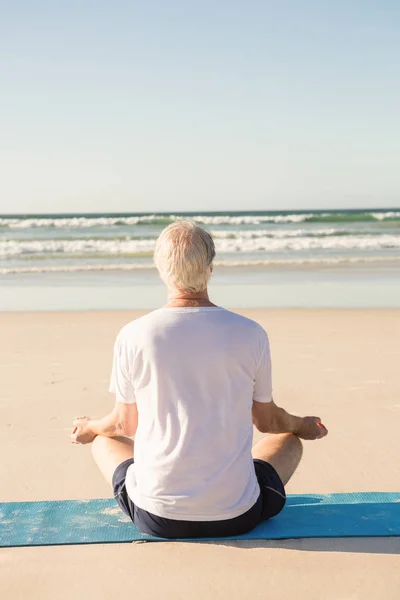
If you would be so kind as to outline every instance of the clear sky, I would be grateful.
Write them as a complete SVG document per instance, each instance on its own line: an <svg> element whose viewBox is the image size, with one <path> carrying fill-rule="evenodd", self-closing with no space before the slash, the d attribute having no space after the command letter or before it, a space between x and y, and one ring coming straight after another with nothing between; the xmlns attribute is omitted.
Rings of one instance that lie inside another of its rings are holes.
<svg viewBox="0 0 400 600"><path fill-rule="evenodd" d="M151 211L385 207L400 206L400 3L396 0L287 0L128 0L48 0L2 2L0 19L0 212Z"/></svg>

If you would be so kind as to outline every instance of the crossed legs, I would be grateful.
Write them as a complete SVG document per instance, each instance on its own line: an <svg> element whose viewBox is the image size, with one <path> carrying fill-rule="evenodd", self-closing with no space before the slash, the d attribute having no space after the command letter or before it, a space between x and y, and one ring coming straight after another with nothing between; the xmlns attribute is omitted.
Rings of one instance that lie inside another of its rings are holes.
<svg viewBox="0 0 400 600"><path fill-rule="evenodd" d="M299 438L292 434L286 433L284 434L274 434L268 437L262 439L253 447L252 452L253 458L263 460L270 463L278 473L284 485L286 485L296 469L302 457L302 444ZM112 478L115 470L119 464L128 459L133 458L134 448L134 443L132 439L125 437L118 437L110 438L102 436L97 436L92 444L92 452L95 461L107 483L112 487Z"/></svg>
<svg viewBox="0 0 400 600"><path fill-rule="evenodd" d="M263 438L253 446L252 451L253 459L259 459L270 463L276 470L283 484L286 485L289 480L295 471L302 457L302 443L298 437L289 433L275 434Z"/></svg>
<svg viewBox="0 0 400 600"><path fill-rule="evenodd" d="M115 470L119 464L126 460L133 458L134 444L133 440L127 437L111 437L97 436L92 443L92 453L95 461L107 483L112 487L112 478Z"/></svg>

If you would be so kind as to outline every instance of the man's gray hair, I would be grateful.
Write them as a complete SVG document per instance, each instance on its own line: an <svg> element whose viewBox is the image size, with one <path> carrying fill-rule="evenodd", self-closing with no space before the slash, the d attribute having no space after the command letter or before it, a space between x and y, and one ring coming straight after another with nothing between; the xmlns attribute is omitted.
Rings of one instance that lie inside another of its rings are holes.
<svg viewBox="0 0 400 600"><path fill-rule="evenodd" d="M162 231L156 242L154 260L161 278L168 288L174 288L186 293L199 293L206 289L211 273L213 260L215 256L215 247L212 237L204 230L193 222L187 221L176 221Z"/></svg>

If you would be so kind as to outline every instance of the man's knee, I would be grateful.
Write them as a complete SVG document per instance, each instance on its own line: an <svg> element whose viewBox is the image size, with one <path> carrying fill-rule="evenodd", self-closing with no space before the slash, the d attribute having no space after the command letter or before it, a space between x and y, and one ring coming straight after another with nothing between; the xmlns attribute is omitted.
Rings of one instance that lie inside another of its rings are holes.
<svg viewBox="0 0 400 600"><path fill-rule="evenodd" d="M299 437L291 433L283 433L285 434L281 434L284 438L284 442L286 446L287 444L288 449L299 457L299 461L302 456L303 452L303 444Z"/></svg>
<svg viewBox="0 0 400 600"><path fill-rule="evenodd" d="M107 446L108 438L104 436L97 435L93 441L91 450L93 455L96 455L99 451L103 451L106 447Z"/></svg>
<svg viewBox="0 0 400 600"><path fill-rule="evenodd" d="M92 443L92 453L95 457L100 454L115 452L116 447L115 442L119 442L117 450L122 444L130 449L133 447L133 440L129 438L121 436L112 437L100 436L98 434Z"/></svg>

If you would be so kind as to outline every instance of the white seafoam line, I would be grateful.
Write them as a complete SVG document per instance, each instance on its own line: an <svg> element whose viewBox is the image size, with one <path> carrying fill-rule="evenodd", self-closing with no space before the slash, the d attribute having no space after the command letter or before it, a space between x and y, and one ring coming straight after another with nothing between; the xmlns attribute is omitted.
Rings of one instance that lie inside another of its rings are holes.
<svg viewBox="0 0 400 600"><path fill-rule="evenodd" d="M337 218L337 222L348 223L353 222L351 214L348 219L339 218L349 213L334 212L315 213L311 211L306 213L275 214L209 215L177 215L172 213L168 215L154 214L127 216L120 215L108 216L76 216L53 218L55 217L0 217L0 227L15 228L41 228L45 227L64 228L87 228L99 226L128 225L165 225L176 220L189 220L208 225L236 225L240 224L255 225L263 223L301 223L316 219L327 219L331 221ZM364 215L376 221L382 221L400 218L400 210L391 210L383 212L376 212L372 211L360 211L359 215Z"/></svg>
<svg viewBox="0 0 400 600"><path fill-rule="evenodd" d="M351 265L362 265L385 264L383 263L393 264L400 263L400 256L381 257L338 257L324 258L284 259L273 259L240 261L215 261L213 266L225 268L281 268L305 268L309 267L322 268ZM115 263L116 264L71 265L20 267L0 268L0 275L6 275L30 273L66 273L100 271L122 271L153 270L157 267L152 263L125 263L121 264Z"/></svg>
<svg viewBox="0 0 400 600"><path fill-rule="evenodd" d="M0 227L19 228L23 229L30 228L43 228L47 227L62 228L88 228L100 226L127 225L131 226L140 224L153 225L166 225L170 222L181 220L189 220L209 225L213 224L217 225L224 224L232 225L243 224L278 223L299 223L308 220L314 216L314 213L306 214L272 215L240 215L234 216L224 215L212 216L204 215L186 216L170 214L171 215L155 215L99 217L80 217L48 218L44 217L24 218L10 218L8 217L0 218Z"/></svg>
<svg viewBox="0 0 400 600"><path fill-rule="evenodd" d="M400 249L400 236L391 234L379 234L377 235L357 235L316 237L309 235L298 237L259 237L255 238L241 237L225 239L215 239L216 252L223 253L254 252L264 251L269 252L290 251L295 252L313 250L367 250ZM102 240L96 239L48 239L46 240L0 240L0 257L7 258L30 257L52 255L60 257L67 255L73 258L90 255L123 256L135 255L153 252L156 243L155 239Z"/></svg>

